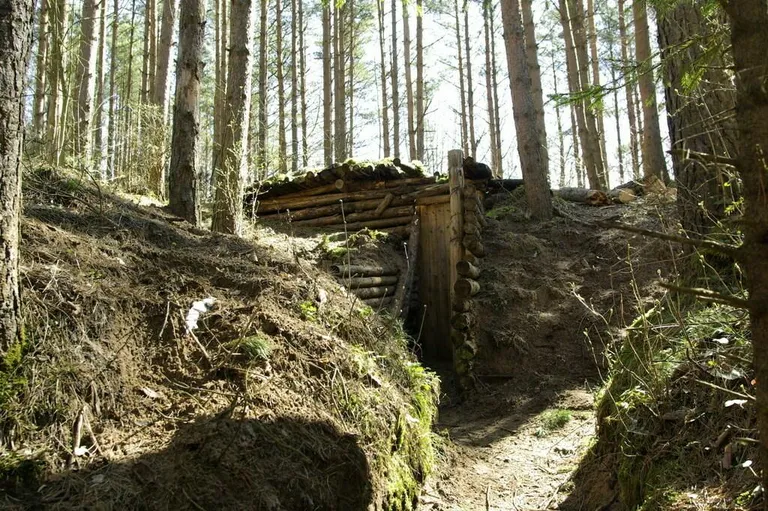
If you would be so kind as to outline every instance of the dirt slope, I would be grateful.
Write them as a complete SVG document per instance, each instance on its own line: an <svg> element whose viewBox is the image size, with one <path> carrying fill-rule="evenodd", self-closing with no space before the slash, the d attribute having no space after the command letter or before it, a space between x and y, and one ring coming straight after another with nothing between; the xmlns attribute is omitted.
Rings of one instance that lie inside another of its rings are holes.
<svg viewBox="0 0 768 511"><path fill-rule="evenodd" d="M295 238L266 229L254 234L256 241L212 234L177 221L157 208L141 207L43 170L27 177L22 266L26 341L6 356L7 372L0 374L0 508L199 509L410 509L432 464L431 423L435 410L436 380L415 362L397 325L354 303L318 265L324 240ZM188 334L186 323L193 302L215 298L212 309L201 313L197 329Z"/></svg>
<svg viewBox="0 0 768 511"><path fill-rule="evenodd" d="M438 426L448 436L444 466L421 497L424 510L533 510L558 509L572 486L570 478L594 436L595 422L592 391L599 383L605 364L604 352L636 313L632 279L648 301L659 295L654 283L659 271L667 272L670 252L666 244L614 230L598 229L588 224L598 220L616 220L641 227L661 229L674 218L669 199L641 201L632 205L592 208L557 202L560 216L544 224L527 220L523 194L492 198L488 203L489 228L483 233L488 254L482 263L481 292L477 297L481 313L479 331L478 385L472 392L443 399Z"/></svg>

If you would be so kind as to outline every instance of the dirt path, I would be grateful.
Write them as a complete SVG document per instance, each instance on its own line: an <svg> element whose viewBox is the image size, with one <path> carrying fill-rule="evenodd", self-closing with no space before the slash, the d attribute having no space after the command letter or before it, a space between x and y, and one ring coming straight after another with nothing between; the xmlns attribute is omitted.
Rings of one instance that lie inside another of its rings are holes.
<svg viewBox="0 0 768 511"><path fill-rule="evenodd" d="M462 403L448 404L442 409L439 428L447 439L443 471L428 484L421 499L420 509L440 511L479 510L528 511L554 509L567 497L570 476L576 468L594 433L595 422L591 394L575 382L572 389L536 388L516 391L510 384L498 384L487 388Z"/></svg>

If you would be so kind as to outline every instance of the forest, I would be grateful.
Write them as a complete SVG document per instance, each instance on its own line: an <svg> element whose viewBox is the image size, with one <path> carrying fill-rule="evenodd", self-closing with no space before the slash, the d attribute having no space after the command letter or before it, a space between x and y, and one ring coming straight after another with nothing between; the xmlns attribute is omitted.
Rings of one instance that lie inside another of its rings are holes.
<svg viewBox="0 0 768 511"><path fill-rule="evenodd" d="M768 143L768 2L764 0L258 0L0 0L0 509L528 510L768 510L768 269L768 167L762 146Z"/></svg>

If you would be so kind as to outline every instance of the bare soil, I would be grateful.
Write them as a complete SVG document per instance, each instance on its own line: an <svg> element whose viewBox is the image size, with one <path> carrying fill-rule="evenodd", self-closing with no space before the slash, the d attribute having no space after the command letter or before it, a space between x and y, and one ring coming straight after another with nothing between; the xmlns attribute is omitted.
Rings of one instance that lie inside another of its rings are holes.
<svg viewBox="0 0 768 511"><path fill-rule="evenodd" d="M450 378L445 379L447 394L443 399L438 426L446 438L443 470L431 479L421 498L422 508L447 511L484 509L511 511L559 509L573 487L571 477L595 435L594 390L599 386L607 352L622 335L622 328L636 316L639 306L646 306L661 294L656 281L671 270L670 260L678 256L667 244L620 231L597 228L592 222L610 220L662 231L674 225L674 207L670 197L650 197L632 204L594 208L557 201L558 217L547 223L533 223L526 218L523 194L492 197L487 204L492 219L484 235L488 256L482 261L481 292L477 297L480 322L477 387L463 394L452 392ZM548 428L548 418L555 413L570 418L558 428Z"/></svg>

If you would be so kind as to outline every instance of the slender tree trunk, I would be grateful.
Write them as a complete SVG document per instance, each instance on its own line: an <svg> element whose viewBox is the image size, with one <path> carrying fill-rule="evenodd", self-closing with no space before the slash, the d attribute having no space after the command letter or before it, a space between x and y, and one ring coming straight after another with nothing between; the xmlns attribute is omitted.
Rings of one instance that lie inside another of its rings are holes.
<svg viewBox="0 0 768 511"><path fill-rule="evenodd" d="M400 158L400 109L398 83L397 34L397 0L392 0L391 5L392 35L392 55L391 73L392 93L393 127L393 154L395 158Z"/></svg>
<svg viewBox="0 0 768 511"><path fill-rule="evenodd" d="M533 217L540 220L547 220L553 218L550 190L548 182L548 169L540 147L541 140L536 124L536 114L525 48L525 39L518 0L502 0L502 13L512 94L514 117L518 142L518 151L524 179L526 196L529 208Z"/></svg>
<svg viewBox="0 0 768 511"><path fill-rule="evenodd" d="M114 179L116 175L117 154L116 147L116 142L118 133L117 93L116 73L117 61L118 35L119 21L119 10L120 0L114 0L113 7L113 18L111 30L110 59L109 92L110 90L109 105L108 153L108 170L109 178Z"/></svg>
<svg viewBox="0 0 768 511"><path fill-rule="evenodd" d="M384 20L385 16L384 11L384 0L376 0L378 20L379 41L380 51L380 76L381 84L382 106L381 110L382 126L383 151L385 159L391 155L390 141L390 132L388 107L389 103L387 89L387 79L385 41L385 37Z"/></svg>
<svg viewBox="0 0 768 511"><path fill-rule="evenodd" d="M306 49L304 41L304 33L306 28L304 21L303 0L298 0L299 38L299 66L300 88L301 122L302 160L302 167L307 168L309 161L307 125L307 112L306 89Z"/></svg>
<svg viewBox="0 0 768 511"><path fill-rule="evenodd" d="M576 179L577 187L581 188L585 186L584 171L584 167L581 156L579 139L577 135L578 131L577 123L578 125L577 117L578 113L576 104L572 103L571 106L571 128L574 159L574 172Z"/></svg>
<svg viewBox="0 0 768 511"><path fill-rule="evenodd" d="M298 137L298 105L299 99L297 62L298 60L297 49L298 37L297 14L297 5L296 0L291 0L291 100L291 124L292 142L291 169L294 176L298 173L299 160Z"/></svg>
<svg viewBox="0 0 768 511"><path fill-rule="evenodd" d="M629 47L625 17L625 9L624 0L618 0L618 21L621 50L620 54L622 67L625 81L625 91L627 106L627 114L630 126L630 148L633 178L638 179L640 172L638 141L638 129L632 82L630 75Z"/></svg>
<svg viewBox="0 0 768 511"><path fill-rule="evenodd" d="M497 150L495 120L494 112L495 108L493 98L492 75L493 71L491 63L490 27L489 16L489 11L492 7L491 0L484 0L483 5L483 20L485 51L485 68L487 108L489 124L491 163L493 171L494 177L500 178L497 167L498 157Z"/></svg>
<svg viewBox="0 0 768 511"><path fill-rule="evenodd" d="M621 122L619 100L619 95L618 78L616 72L616 68L614 48L614 41L612 40L609 45L609 56L611 63L611 79L613 86L614 116L617 133L617 155L619 171L619 178L620 184L625 183L624 153L622 145Z"/></svg>
<svg viewBox="0 0 768 511"><path fill-rule="evenodd" d="M104 115L105 106L106 54L107 47L106 42L106 0L100 0L102 4L100 11L99 32L97 56L96 91L96 106L95 127L96 131L95 144L95 151L98 156L96 160L98 167L101 179L105 180L108 178L107 145L108 116Z"/></svg>
<svg viewBox="0 0 768 511"><path fill-rule="evenodd" d="M467 91L467 102L469 146L471 153L471 157L476 159L477 155L477 139L475 135L474 120L474 94L473 79L471 61L471 47L469 35L469 17L468 0L464 0L463 9L464 15L465 43L464 47L466 55Z"/></svg>
<svg viewBox="0 0 768 511"><path fill-rule="evenodd" d="M283 38L283 7L282 0L276 0L276 20L275 24L276 36L276 72L278 89L277 93L278 109L278 133L279 169L281 174L287 173L287 141L285 121L285 105L286 101L285 94L284 63Z"/></svg>
<svg viewBox="0 0 768 511"><path fill-rule="evenodd" d="M415 120L413 86L411 67L411 43L408 0L404 0L402 4L403 34L404 65L405 73L407 112L407 123L409 147L409 154L410 160L417 160L416 154L415 125Z"/></svg>
<svg viewBox="0 0 768 511"><path fill-rule="evenodd" d="M258 102L259 109L258 114L258 121L257 150L258 154L256 166L258 179L265 179L267 176L267 151L268 125L268 96L267 92L268 76L267 64L268 58L268 0L260 0L259 56L259 74L258 89L259 93Z"/></svg>
<svg viewBox="0 0 768 511"><path fill-rule="evenodd" d="M84 0L82 14L80 48L77 69L77 89L78 105L76 111L76 126L77 132L75 140L75 153L84 160L89 168L91 163L93 135L91 122L93 114L94 98L94 91L96 79L96 69L97 59L96 50L98 30L98 22L100 18L100 10L103 5L102 0Z"/></svg>
<svg viewBox="0 0 768 511"><path fill-rule="evenodd" d="M21 313L21 296L19 283L21 190L21 163L24 119L23 96L31 38L34 8L32 0L0 0L0 98L0 184L0 249L2 253L0 260L0 356L4 361L10 347L23 341L23 329Z"/></svg>
<svg viewBox="0 0 768 511"><path fill-rule="evenodd" d="M559 102L555 102L556 121L557 125L559 152L559 187L562 188L566 186L566 164L564 144L564 135L562 121L562 107ZM555 57L553 52L552 59L552 72L554 84L554 95L559 97L559 85L558 72Z"/></svg>
<svg viewBox="0 0 768 511"><path fill-rule="evenodd" d="M344 19L347 9L343 6L337 5L334 11L335 16L334 23L334 48L335 52L334 87L334 158L336 162L343 162L346 158L347 137L346 122L346 77L345 66L346 62L345 47L345 26Z"/></svg>
<svg viewBox="0 0 768 511"><path fill-rule="evenodd" d="M50 91L47 113L47 127L46 140L50 147L49 162L55 165L59 164L60 159L63 148L63 131L62 120L64 108L65 92L64 71L67 65L65 47L66 49L66 22L68 18L68 2L64 0L51 0L48 6L50 29L50 64L48 68L49 75Z"/></svg>
<svg viewBox="0 0 768 511"><path fill-rule="evenodd" d="M742 0L738 2L721 0L721 3L731 19L731 39L735 65L737 94L736 115L739 131L739 150L737 167L743 183L745 206L744 224L745 236L740 255L747 277L755 376L756 381L764 383L755 385L757 402L755 407L760 438L760 454L763 468L768 460L768 384L768 324L768 218L768 211L766 182L768 174L765 157L768 138L768 93L765 87L768 64L768 33L765 29L768 24L768 13L764 0ZM763 488L768 487L768 470L762 469Z"/></svg>
<svg viewBox="0 0 768 511"><path fill-rule="evenodd" d="M646 0L633 0L633 11L634 15L637 65L640 73L638 79L644 122L642 147L643 153L643 165L644 177L656 176L667 181L668 177L661 138L658 111L651 58L650 37L646 9Z"/></svg>
<svg viewBox="0 0 768 511"><path fill-rule="evenodd" d="M141 104L149 104L152 100L154 96L154 87L157 52L156 27L156 0L145 0L145 8L144 56L142 79L142 87Z"/></svg>
<svg viewBox="0 0 768 511"><path fill-rule="evenodd" d="M349 83L348 87L349 123L347 131L348 135L347 156L352 157L354 153L354 108L355 86L355 26L355 7L354 0L348 0L349 16L349 47L348 51L349 55Z"/></svg>
<svg viewBox="0 0 768 511"><path fill-rule="evenodd" d="M541 150L547 167L549 167L549 156L547 150L547 139L542 85L541 78L541 70L538 57L538 46L536 38L532 9L532 0L520 0L522 14L524 27L526 56L533 89L531 91L533 96L536 118L536 125L541 138L540 143Z"/></svg>
<svg viewBox="0 0 768 511"><path fill-rule="evenodd" d="M163 116L163 123L167 123L167 118L169 106L168 96L169 78L169 64L174 32L176 15L178 8L178 0L163 0L163 10L159 46L157 56L157 67L155 76L154 93L153 103L161 107Z"/></svg>
<svg viewBox="0 0 768 511"><path fill-rule="evenodd" d="M456 36L458 62L459 84L461 111L461 143L462 149L465 155L470 155L469 144L469 138L467 120L467 106L464 73L464 67L462 49L461 26L458 4L459 0L455 0L454 5Z"/></svg>
<svg viewBox="0 0 768 511"><path fill-rule="evenodd" d="M241 229L242 203L242 177L248 144L251 80L252 18L253 0L232 0L230 14L230 53L227 76L227 97L225 107L225 133L222 150L224 158L221 172L216 181L216 190L212 226L212 231L234 234L239 234Z"/></svg>
<svg viewBox="0 0 768 511"><path fill-rule="evenodd" d="M179 27L179 51L177 61L175 102L174 107L170 172L169 207L171 212L185 219L193 225L199 225L200 216L197 192L197 164L200 159L200 130L199 107L201 80L203 73L203 54L205 10L204 0L182 0Z"/></svg>
<svg viewBox="0 0 768 511"><path fill-rule="evenodd" d="M417 11L416 30L416 135L416 159L420 161L424 160L424 138L425 122L424 99L424 78L423 73L424 69L423 54L423 19L424 13L423 0L416 0Z"/></svg>
<svg viewBox="0 0 768 511"><path fill-rule="evenodd" d="M323 65L323 132L324 162L327 167L333 163L333 136L332 117L333 113L332 80L333 79L332 72L331 29L331 2L324 2L322 10L322 43Z"/></svg>
<svg viewBox="0 0 768 511"><path fill-rule="evenodd" d="M41 0L38 25L38 41L35 76L35 90L33 106L33 136L37 138L42 138L43 134L43 127L45 119L46 105L47 71L48 63L48 45L49 41L48 24L49 12L48 5L50 0Z"/></svg>
<svg viewBox="0 0 768 511"><path fill-rule="evenodd" d="M600 66L598 47L598 37L596 28L594 0L587 0L588 40L590 52L590 59L592 74L592 80L591 85L599 88L601 83L599 70ZM604 121L604 108L598 104L594 104L593 108L596 117L600 148L604 169L604 184L606 188L610 188L609 177L607 152Z"/></svg>
<svg viewBox="0 0 768 511"><path fill-rule="evenodd" d="M136 0L131 0L131 19L129 25L128 67L123 124L123 132L125 135L121 143L122 162L122 166L129 171L126 176L127 185L129 189L131 185L131 179L129 161L131 157L131 142L133 135L131 127L132 119L132 110L130 107L132 101L133 87L133 65L134 59L133 50L135 39L135 32L136 4Z"/></svg>
<svg viewBox="0 0 768 511"><path fill-rule="evenodd" d="M495 43L496 39L495 20L495 7L492 2L489 17L489 21L491 42L491 57L492 79L493 95L494 113L496 134L495 138L497 147L496 152L498 159L494 167L498 176L503 178L503 157L501 135L500 108L498 89L498 69L496 61L496 50Z"/></svg>

